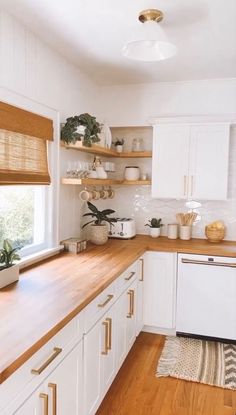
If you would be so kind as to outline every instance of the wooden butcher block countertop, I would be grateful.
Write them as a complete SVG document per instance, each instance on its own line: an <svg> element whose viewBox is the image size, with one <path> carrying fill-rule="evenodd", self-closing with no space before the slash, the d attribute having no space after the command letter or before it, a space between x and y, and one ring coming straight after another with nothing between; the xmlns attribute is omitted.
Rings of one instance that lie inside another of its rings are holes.
<svg viewBox="0 0 236 415"><path fill-rule="evenodd" d="M66 253L62 253L29 268L20 274L20 281L0 290L0 384L6 379L73 318L134 261L147 251L177 252L236 257L236 242L223 242L219 244L212 244L205 240L194 239L190 241L170 240L165 237L153 239L148 236L138 235L132 240L109 240L105 246L91 246L85 251L77 255Z"/></svg>

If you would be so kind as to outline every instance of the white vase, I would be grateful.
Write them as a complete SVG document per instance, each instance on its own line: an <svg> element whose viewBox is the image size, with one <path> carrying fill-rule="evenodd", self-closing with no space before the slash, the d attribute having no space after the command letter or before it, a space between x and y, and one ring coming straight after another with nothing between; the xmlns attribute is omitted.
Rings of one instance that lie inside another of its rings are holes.
<svg viewBox="0 0 236 415"><path fill-rule="evenodd" d="M0 272L0 288L2 288L14 282L19 280L19 265L14 265L10 267L2 270Z"/></svg>
<svg viewBox="0 0 236 415"><path fill-rule="evenodd" d="M97 245L101 245L105 244L108 240L108 229L106 224L102 224L104 225L91 225L90 228L90 240L93 244Z"/></svg>
<svg viewBox="0 0 236 415"><path fill-rule="evenodd" d="M150 227L150 235L152 238L156 238L160 236L160 228L154 228Z"/></svg>
<svg viewBox="0 0 236 415"><path fill-rule="evenodd" d="M123 145L116 145L116 151L119 153L123 152Z"/></svg>

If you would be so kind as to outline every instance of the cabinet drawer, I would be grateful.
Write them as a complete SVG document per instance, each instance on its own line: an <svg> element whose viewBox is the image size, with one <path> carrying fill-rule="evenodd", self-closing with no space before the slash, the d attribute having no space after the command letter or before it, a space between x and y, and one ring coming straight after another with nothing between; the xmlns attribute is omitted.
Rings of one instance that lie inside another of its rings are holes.
<svg viewBox="0 0 236 415"><path fill-rule="evenodd" d="M84 309L85 321L85 333L87 333L90 329L102 316L110 307L113 304L117 297L116 292L116 281L115 281L104 290Z"/></svg>
<svg viewBox="0 0 236 415"><path fill-rule="evenodd" d="M4 382L0 386L0 413L2 414L4 409L11 403L11 406L20 399L22 401L22 396L29 396L45 378L61 361L72 348L83 336L84 316L82 312L72 320L41 348L15 372ZM8 413L6 408L4 415Z"/></svg>
<svg viewBox="0 0 236 415"><path fill-rule="evenodd" d="M118 277L116 281L116 285L117 295L119 296L137 277L138 269L137 265L137 261L131 265Z"/></svg>

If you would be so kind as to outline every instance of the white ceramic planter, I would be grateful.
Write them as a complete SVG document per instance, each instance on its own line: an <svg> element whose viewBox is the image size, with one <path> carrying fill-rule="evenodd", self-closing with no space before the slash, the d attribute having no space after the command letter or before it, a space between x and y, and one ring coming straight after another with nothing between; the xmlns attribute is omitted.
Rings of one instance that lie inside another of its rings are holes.
<svg viewBox="0 0 236 415"><path fill-rule="evenodd" d="M14 265L11 267L7 268L0 271L0 288L2 288L14 282L19 280L19 265Z"/></svg>
<svg viewBox="0 0 236 415"><path fill-rule="evenodd" d="M160 236L160 228L154 228L150 227L150 235L152 238L156 238Z"/></svg>
<svg viewBox="0 0 236 415"><path fill-rule="evenodd" d="M108 229L106 224L102 225L91 225L90 228L90 240L93 244L97 245L101 245L105 244L108 240Z"/></svg>
<svg viewBox="0 0 236 415"><path fill-rule="evenodd" d="M119 154L120 153L123 151L123 145L116 145L116 150Z"/></svg>

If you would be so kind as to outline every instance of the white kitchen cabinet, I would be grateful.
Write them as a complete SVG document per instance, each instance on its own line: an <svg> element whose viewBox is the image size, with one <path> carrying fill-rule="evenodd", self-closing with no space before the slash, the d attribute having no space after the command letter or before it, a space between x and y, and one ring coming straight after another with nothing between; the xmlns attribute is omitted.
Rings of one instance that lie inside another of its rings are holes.
<svg viewBox="0 0 236 415"><path fill-rule="evenodd" d="M85 413L87 415L94 414L96 411L103 397L108 389L114 378L116 373L115 357L114 334L115 329L114 324L114 317L113 306L106 313L84 337L84 379Z"/></svg>
<svg viewBox="0 0 236 415"><path fill-rule="evenodd" d="M152 167L152 196L156 198L196 199L209 200L227 200L228 174L229 146L229 134L230 128L229 124L215 123L211 124L177 124L171 125L165 124L155 125L154 130Z"/></svg>
<svg viewBox="0 0 236 415"><path fill-rule="evenodd" d="M56 415L64 415L67 413L74 415L83 414L83 401L82 378L83 374L82 355L82 340L64 359L52 372L46 379L16 412L13 413L16 415L39 415L43 414Z"/></svg>
<svg viewBox="0 0 236 415"><path fill-rule="evenodd" d="M146 331L152 331L152 329L156 329L158 333L158 329L174 329L175 327L176 288L176 271L177 253L150 252L145 253L144 276L144 291L143 295L144 321L145 329L150 328Z"/></svg>

